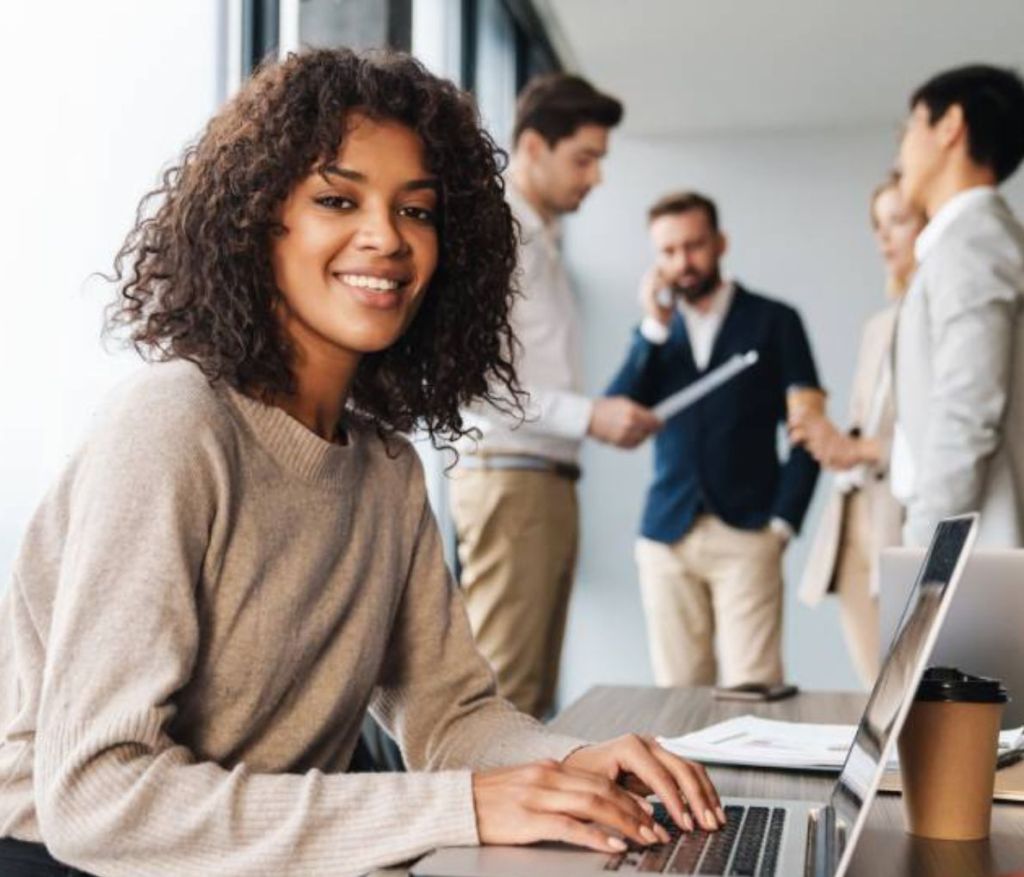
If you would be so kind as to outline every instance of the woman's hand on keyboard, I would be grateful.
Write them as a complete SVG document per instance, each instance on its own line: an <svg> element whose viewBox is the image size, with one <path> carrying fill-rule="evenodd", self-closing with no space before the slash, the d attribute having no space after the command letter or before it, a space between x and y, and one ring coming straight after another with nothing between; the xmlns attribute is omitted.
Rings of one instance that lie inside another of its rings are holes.
<svg viewBox="0 0 1024 877"><path fill-rule="evenodd" d="M478 832L481 843L518 845L542 841L560 841L608 853L622 852L627 848L622 838L608 832L608 828L641 845L668 842L666 829L654 822L652 806L642 798L623 788L607 777L554 761L545 761L527 765L473 773L472 782Z"/></svg>
<svg viewBox="0 0 1024 877"><path fill-rule="evenodd" d="M724 825L726 820L717 791L702 765L681 758L667 751L651 737L629 734L604 743L588 745L572 752L563 762L566 766L598 774L622 785L639 794L655 794L661 799L672 818L683 829L692 831L694 824L687 812L687 807L699 826L706 830L715 830Z"/></svg>

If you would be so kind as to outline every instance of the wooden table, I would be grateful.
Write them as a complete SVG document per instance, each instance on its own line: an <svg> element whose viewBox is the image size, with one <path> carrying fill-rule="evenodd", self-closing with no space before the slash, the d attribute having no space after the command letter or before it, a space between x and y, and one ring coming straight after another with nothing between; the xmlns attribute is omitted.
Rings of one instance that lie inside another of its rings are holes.
<svg viewBox="0 0 1024 877"><path fill-rule="evenodd" d="M767 718L852 724L858 720L865 701L864 694L811 692L772 705L714 701L708 688L680 689L600 686L592 689L550 723L554 730L600 741L632 731L671 737L735 716L753 714ZM901 799L893 794L876 797L853 859L850 877L888 877L898 875L917 877L978 877L1024 872L1024 805L999 804L994 807L991 839L978 842L926 841L904 833ZM723 796L768 797L825 801L834 781L834 775L748 768L709 767L709 773Z"/></svg>

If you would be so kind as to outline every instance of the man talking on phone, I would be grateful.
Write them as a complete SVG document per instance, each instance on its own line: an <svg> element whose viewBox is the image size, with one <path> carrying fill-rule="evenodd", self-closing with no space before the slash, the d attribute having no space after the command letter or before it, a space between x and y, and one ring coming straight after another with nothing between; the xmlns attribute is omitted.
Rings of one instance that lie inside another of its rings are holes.
<svg viewBox="0 0 1024 877"><path fill-rule="evenodd" d="M662 197L648 212L649 231L655 250L654 264L640 285L644 317L623 365L606 391L652 407L736 355L756 351L756 363L668 420L656 437L654 479L647 496L636 554L655 682L662 686L768 684L781 683L782 557L789 539L799 531L817 480L818 466L805 450L794 446L782 460L777 450L779 431L787 417L787 397L819 389L817 371L802 321L793 307L751 291L723 275L721 261L727 248L714 201L698 192L681 192Z"/></svg>

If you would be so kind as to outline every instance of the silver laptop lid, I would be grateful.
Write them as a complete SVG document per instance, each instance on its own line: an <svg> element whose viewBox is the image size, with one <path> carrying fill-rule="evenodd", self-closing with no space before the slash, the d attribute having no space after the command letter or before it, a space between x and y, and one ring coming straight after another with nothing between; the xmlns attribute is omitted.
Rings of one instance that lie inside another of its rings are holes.
<svg viewBox="0 0 1024 877"><path fill-rule="evenodd" d="M1003 710L1002 729L1024 726L1024 638L1021 634L1021 622L1024 616L1024 549L984 548L979 545L971 553L931 658L930 665L954 667L977 676L998 678L1007 689L1011 698ZM879 597L880 640L879 659L883 659L899 625L917 572L926 549L901 547L883 550L879 567L880 592Z"/></svg>
<svg viewBox="0 0 1024 877"><path fill-rule="evenodd" d="M974 541L978 516L974 513L942 520L936 529L888 653L869 698L841 773L832 791L830 802L835 812L837 830L846 836L845 850L835 872L841 876L847 867L870 806L909 710Z"/></svg>

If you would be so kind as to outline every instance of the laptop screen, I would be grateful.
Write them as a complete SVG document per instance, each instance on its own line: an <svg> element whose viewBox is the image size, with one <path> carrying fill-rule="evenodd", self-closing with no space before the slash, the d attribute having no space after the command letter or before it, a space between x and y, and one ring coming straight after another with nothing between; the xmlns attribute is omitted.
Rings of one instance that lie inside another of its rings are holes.
<svg viewBox="0 0 1024 877"><path fill-rule="evenodd" d="M872 799L903 723L935 642L940 624L973 540L976 515L945 519L938 525L888 652L861 719L841 773L833 789L831 801L839 827L846 833L848 845L852 843L867 804Z"/></svg>

